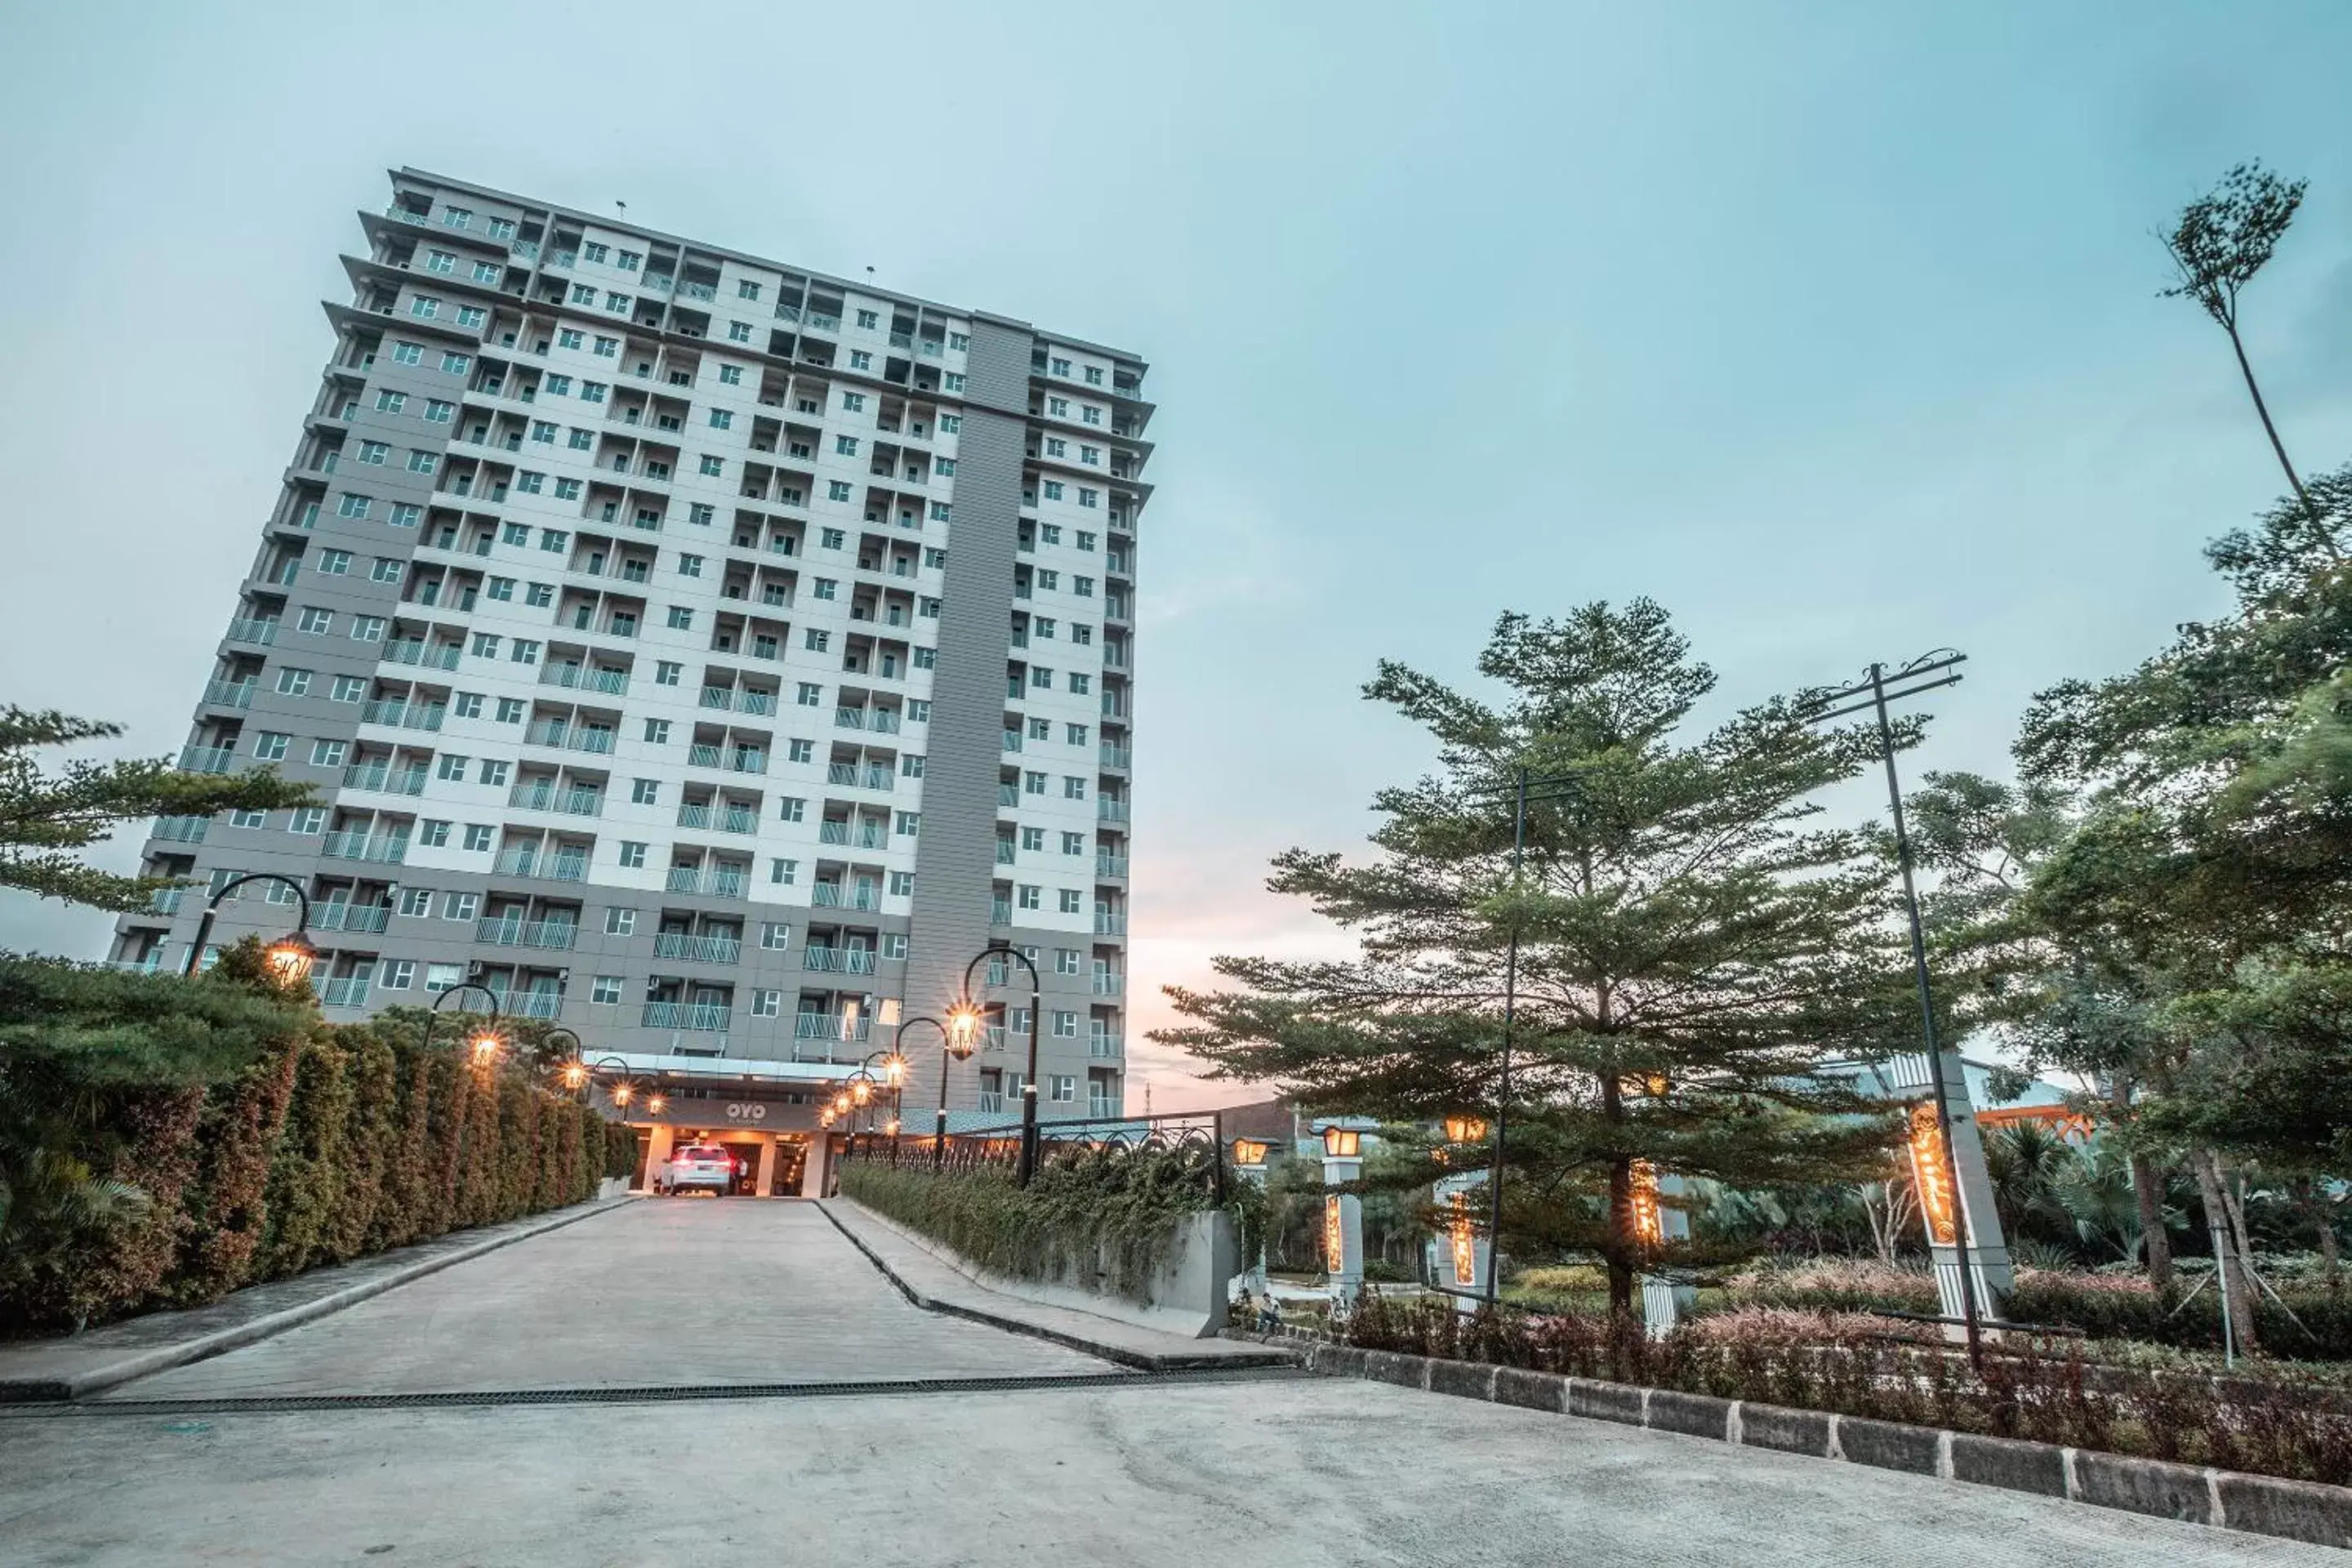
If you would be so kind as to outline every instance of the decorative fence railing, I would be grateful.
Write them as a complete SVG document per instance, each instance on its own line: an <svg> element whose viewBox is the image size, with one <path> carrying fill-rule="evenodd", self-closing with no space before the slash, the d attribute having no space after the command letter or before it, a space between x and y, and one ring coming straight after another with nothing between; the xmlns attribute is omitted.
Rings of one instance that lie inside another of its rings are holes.
<svg viewBox="0 0 2352 1568"><path fill-rule="evenodd" d="M1089 1152L1192 1153L1213 1205L1223 1205L1227 1190L1226 1149L1221 1113L1207 1113L1044 1121L1038 1125L1038 1168ZM1023 1132L1020 1122L949 1133L943 1141L927 1131L852 1132L842 1159L954 1173L1018 1169Z"/></svg>

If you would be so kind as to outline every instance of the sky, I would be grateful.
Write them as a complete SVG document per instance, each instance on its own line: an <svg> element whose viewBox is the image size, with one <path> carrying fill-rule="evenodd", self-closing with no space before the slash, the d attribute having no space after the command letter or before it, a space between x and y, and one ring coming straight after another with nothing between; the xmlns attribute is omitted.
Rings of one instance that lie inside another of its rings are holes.
<svg viewBox="0 0 2352 1568"><path fill-rule="evenodd" d="M1972 656L1913 766L2000 772L2024 702L2056 679L2122 669L2224 600L2199 547L2270 502L2282 485L2218 328L2171 299L2156 230L2232 163L2254 156L2312 183L2304 214L2245 303L2248 344L2290 449L2307 471L2352 458L2352 8L2335 0L2077 4L1228 5L626 4L184 6L0 4L0 700L121 721L120 755L176 751L331 343L318 300L348 297L337 259L404 163L634 221L1141 352L1159 410L1139 550L1130 1079L1162 1110L1251 1097L1138 1037L1169 1017L1158 987L1209 981L1212 954L1334 952L1334 933L1263 886L1268 858L1289 845L1360 852L1373 792L1430 765L1427 740L1360 692L1382 657L1466 682L1495 616L1651 595L1672 610L1733 706L1946 645ZM0 893L0 947L100 955L108 920Z"/></svg>

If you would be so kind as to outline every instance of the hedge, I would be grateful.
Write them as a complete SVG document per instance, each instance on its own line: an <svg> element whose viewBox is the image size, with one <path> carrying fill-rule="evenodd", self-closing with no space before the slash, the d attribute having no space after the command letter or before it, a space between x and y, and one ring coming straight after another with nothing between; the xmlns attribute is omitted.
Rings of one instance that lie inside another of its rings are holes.
<svg viewBox="0 0 2352 1568"><path fill-rule="evenodd" d="M275 1033L255 1043L243 1068L198 1084L140 1082L140 1071L75 1076L86 1065L69 1023L52 1031L11 1027L0 1057L0 1138L16 1137L0 1170L66 1172L83 1190L117 1195L110 1207L0 1203L0 1334L72 1329L152 1309L202 1304L238 1289L475 1226L510 1219L590 1198L616 1163L634 1164L634 1137L588 1107L536 1085L520 1067L484 1073L463 1063L454 1042L425 1049L405 1020L330 1026L304 999L263 1020ZM207 1005L229 982L125 976Z"/></svg>

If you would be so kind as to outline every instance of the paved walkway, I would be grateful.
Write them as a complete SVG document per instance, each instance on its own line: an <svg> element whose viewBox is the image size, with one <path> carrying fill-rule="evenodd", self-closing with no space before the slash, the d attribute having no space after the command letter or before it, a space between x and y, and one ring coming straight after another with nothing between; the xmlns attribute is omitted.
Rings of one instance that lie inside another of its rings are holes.
<svg viewBox="0 0 2352 1568"><path fill-rule="evenodd" d="M1039 1563L1180 1568L1215 1564L1671 1565L1899 1565L1905 1568L2147 1568L2150 1565L2342 1564L2341 1553L2012 1493L1796 1458L1343 1379L1182 1386L1138 1378L1129 1387L653 1405L158 1416L84 1409L0 1415L0 1561L103 1568L163 1563L498 1565L501 1568L756 1563L1029 1568Z"/></svg>
<svg viewBox="0 0 2352 1568"><path fill-rule="evenodd" d="M109 1397L139 1399L618 1387L674 1384L1107 1373L1118 1369L1076 1351L914 1308L812 1206L795 1202L688 1198L639 1201L456 1266L263 1342L120 1385Z"/></svg>

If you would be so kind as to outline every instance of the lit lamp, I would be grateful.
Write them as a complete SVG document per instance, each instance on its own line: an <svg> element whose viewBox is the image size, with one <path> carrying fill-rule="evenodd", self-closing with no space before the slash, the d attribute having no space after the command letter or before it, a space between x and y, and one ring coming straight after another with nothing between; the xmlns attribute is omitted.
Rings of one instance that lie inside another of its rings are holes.
<svg viewBox="0 0 2352 1568"><path fill-rule="evenodd" d="M589 1069L583 1062L575 1059L564 1063L560 1069L562 1081L567 1089L577 1089L583 1086L587 1080Z"/></svg>
<svg viewBox="0 0 2352 1568"><path fill-rule="evenodd" d="M1246 1173L1263 1173L1271 1145L1263 1141L1245 1138L1236 1138L1232 1144L1232 1154L1234 1164Z"/></svg>
<svg viewBox="0 0 2352 1568"><path fill-rule="evenodd" d="M1486 1124L1482 1119L1466 1115L1453 1115L1445 1118L1444 1123L1445 1137L1450 1143L1465 1144L1482 1142L1486 1134Z"/></svg>
<svg viewBox="0 0 2352 1568"><path fill-rule="evenodd" d="M885 1058L881 1064L886 1082L895 1089L903 1084L908 1066L905 1058L894 1050L890 1055Z"/></svg>
<svg viewBox="0 0 2352 1568"><path fill-rule="evenodd" d="M1655 1169L1647 1160L1632 1161L1630 1172L1631 1200L1635 1239L1644 1247L1656 1247L1664 1243L1664 1226L1658 1198L1658 1185Z"/></svg>
<svg viewBox="0 0 2352 1568"><path fill-rule="evenodd" d="M983 1009L966 1000L957 1004L949 1009L947 1036L950 1048L961 1058L968 1058L977 1047L984 1018Z"/></svg>
<svg viewBox="0 0 2352 1568"><path fill-rule="evenodd" d="M863 1107L869 1103L872 1096L872 1086L870 1081L860 1078L853 1083L850 1091L850 1096L856 1106Z"/></svg>
<svg viewBox="0 0 2352 1568"><path fill-rule="evenodd" d="M504 1040L495 1031L486 1030L475 1036L469 1043L473 1059L477 1067L486 1068L495 1064L504 1047Z"/></svg>
<svg viewBox="0 0 2352 1568"><path fill-rule="evenodd" d="M289 986L299 984L309 977L318 954L318 950L302 931L298 930L272 942L264 950L265 960L273 977L281 984Z"/></svg>
<svg viewBox="0 0 2352 1568"><path fill-rule="evenodd" d="M1357 1194L1334 1190L1356 1180L1361 1173L1361 1133L1357 1130L1328 1123L1323 1130L1325 1203L1323 1227L1323 1253L1328 1289L1335 1314L1343 1316L1350 1310L1361 1286L1363 1268L1361 1200Z"/></svg>
<svg viewBox="0 0 2352 1568"><path fill-rule="evenodd" d="M1957 1239L1956 1207L1948 1173L1950 1167L1942 1131L1934 1103L1924 1100L1916 1102L1910 1109L1908 1145L1917 1198L1931 1245L1951 1247Z"/></svg>
<svg viewBox="0 0 2352 1568"><path fill-rule="evenodd" d="M612 1099L616 1107L626 1108L633 1097L632 1085L624 1081L615 1085L612 1091Z"/></svg>
<svg viewBox="0 0 2352 1568"><path fill-rule="evenodd" d="M1449 1236L1454 1281L1457 1287L1466 1289L1474 1287L1479 1278L1475 1234L1471 1216L1469 1193L1465 1189L1457 1189L1450 1194L1451 1219Z"/></svg>
<svg viewBox="0 0 2352 1568"><path fill-rule="evenodd" d="M663 1113L666 1108L666 1097L656 1091L647 1100L646 1109L649 1114L657 1116Z"/></svg>
<svg viewBox="0 0 2352 1568"><path fill-rule="evenodd" d="M1662 1176L1650 1160L1635 1159L1629 1165L1629 1192L1634 1239L1643 1249L1654 1250L1673 1242L1689 1238L1688 1215L1679 1208L1669 1208L1661 1202L1661 1191L1678 1196L1684 1190L1682 1178L1670 1174ZM1643 1271L1639 1276L1645 1329L1652 1338L1664 1337L1695 1306L1696 1289L1687 1278L1674 1272Z"/></svg>

